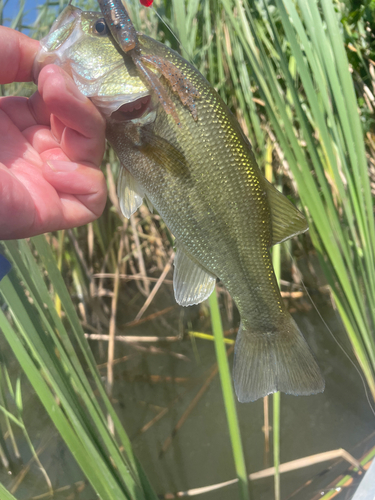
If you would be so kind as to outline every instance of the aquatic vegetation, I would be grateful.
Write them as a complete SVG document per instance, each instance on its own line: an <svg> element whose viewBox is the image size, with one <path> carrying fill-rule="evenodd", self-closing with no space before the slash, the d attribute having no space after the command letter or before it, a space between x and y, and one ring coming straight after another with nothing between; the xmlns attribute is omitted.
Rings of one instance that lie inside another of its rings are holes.
<svg viewBox="0 0 375 500"><path fill-rule="evenodd" d="M235 44L234 36L238 39L242 54L253 73L271 125L298 186L299 194L309 217L311 236L340 314L346 328L356 356L364 373L372 394L375 399L375 339L374 335L375 317L375 226L368 157L366 155L365 136L344 43L344 33L338 22L334 4L330 2L308 3L276 0L275 4L278 14L277 19L267 2L257 2L255 12L238 2L221 2L229 19L231 43ZM370 139L367 143L368 152L372 148ZM266 37L266 32L270 35L272 47ZM257 14L266 19L263 24ZM238 10L233 14L234 6Z"/></svg>

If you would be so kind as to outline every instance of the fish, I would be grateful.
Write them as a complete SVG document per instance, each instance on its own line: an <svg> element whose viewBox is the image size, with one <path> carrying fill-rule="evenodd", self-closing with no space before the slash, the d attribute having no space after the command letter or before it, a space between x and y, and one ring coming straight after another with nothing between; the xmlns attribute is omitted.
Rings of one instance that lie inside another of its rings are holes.
<svg viewBox="0 0 375 500"><path fill-rule="evenodd" d="M173 283L175 299L179 305L188 306L201 303L214 291L217 279L221 280L237 306L241 318L235 346L233 373L235 391L239 402L249 402L278 391L296 395L308 395L323 392L325 383L315 358L297 325L284 304L273 269L270 248L309 229L305 217L287 198L265 179L258 166L249 141L232 113L215 90L196 68L176 52L148 36L136 32L134 47L124 50L116 40L101 13L84 11L70 5L58 17L47 36L41 40L41 48L34 62L34 81L45 64L56 63L70 74L81 92L92 100L106 118L106 137L119 158L121 169L118 181L118 193L121 209L126 218L137 210L144 200L158 212L175 238L175 253ZM184 75L182 85L177 89L172 74L175 68L175 75ZM160 98L157 87L162 87L168 101ZM183 94L182 88L191 89L192 93L187 99ZM136 60L152 75L148 78Z"/></svg>

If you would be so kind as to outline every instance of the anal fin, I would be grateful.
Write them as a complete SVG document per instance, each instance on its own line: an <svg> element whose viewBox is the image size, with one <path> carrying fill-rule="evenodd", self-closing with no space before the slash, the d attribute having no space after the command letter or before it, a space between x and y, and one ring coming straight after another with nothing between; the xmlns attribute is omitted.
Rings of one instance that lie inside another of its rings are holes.
<svg viewBox="0 0 375 500"><path fill-rule="evenodd" d="M179 305L186 306L198 304L210 296L215 287L216 277L210 273L185 251L181 248L177 247L174 263L175 269L173 279L174 292L176 301Z"/></svg>

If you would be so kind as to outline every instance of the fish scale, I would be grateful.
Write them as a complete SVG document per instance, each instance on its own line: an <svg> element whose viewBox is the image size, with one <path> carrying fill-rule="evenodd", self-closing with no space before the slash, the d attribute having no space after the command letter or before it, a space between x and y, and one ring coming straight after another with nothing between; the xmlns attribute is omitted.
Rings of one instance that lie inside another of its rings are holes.
<svg viewBox="0 0 375 500"><path fill-rule="evenodd" d="M306 395L321 392L324 388L324 382L314 357L296 324L284 306L273 270L269 249L273 245L307 230L307 224L302 214L264 178L257 165L250 144L232 113L203 76L177 53L148 37L137 33L134 48L124 53L116 43L117 35L126 36L120 29L114 38L104 29L102 15L69 6L56 21L49 35L43 41L34 68L35 81L43 65L52 62L59 64L72 75L80 90L96 104L107 119L106 136L117 154L122 166L118 184L119 199L124 215L128 217L138 208L143 198L157 210L176 239L176 252L173 282L176 301L185 306L202 302L213 291L217 277L222 281L238 307L241 321L236 341L233 374L238 401L247 402L279 390L296 395ZM134 109L141 111L134 116Z"/></svg>

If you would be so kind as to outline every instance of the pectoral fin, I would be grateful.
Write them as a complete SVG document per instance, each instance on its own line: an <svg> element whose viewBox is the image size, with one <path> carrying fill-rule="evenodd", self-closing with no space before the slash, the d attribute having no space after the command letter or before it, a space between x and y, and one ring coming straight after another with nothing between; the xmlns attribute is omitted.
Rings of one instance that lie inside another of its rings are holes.
<svg viewBox="0 0 375 500"><path fill-rule="evenodd" d="M154 212L154 208L152 203L149 198L145 195L144 199L148 208L151 214L152 213Z"/></svg>
<svg viewBox="0 0 375 500"><path fill-rule="evenodd" d="M117 193L121 210L124 216L129 219L132 214L139 208L143 201L144 193L141 187L138 182L129 172L126 168L122 167L121 168L117 184Z"/></svg>
<svg viewBox="0 0 375 500"><path fill-rule="evenodd" d="M308 230L308 224L303 214L280 192L272 185L267 182L267 194L270 205L272 224L272 239L271 246L282 242L298 234L300 234Z"/></svg>
<svg viewBox="0 0 375 500"><path fill-rule="evenodd" d="M151 159L156 163L160 165L175 176L189 178L190 174L187 161L183 153L178 150L175 146L163 138L156 135L145 127L141 131L143 145L139 147L143 154Z"/></svg>
<svg viewBox="0 0 375 500"><path fill-rule="evenodd" d="M176 301L179 305L186 306L197 304L208 298L214 289L216 280L216 277L210 273L185 251L181 248L177 247L174 263L175 269L173 279L174 292Z"/></svg>

